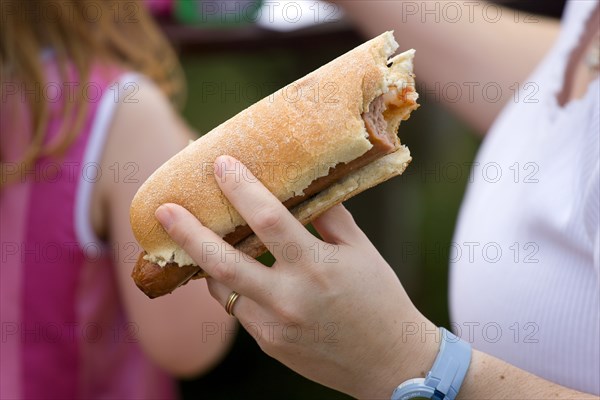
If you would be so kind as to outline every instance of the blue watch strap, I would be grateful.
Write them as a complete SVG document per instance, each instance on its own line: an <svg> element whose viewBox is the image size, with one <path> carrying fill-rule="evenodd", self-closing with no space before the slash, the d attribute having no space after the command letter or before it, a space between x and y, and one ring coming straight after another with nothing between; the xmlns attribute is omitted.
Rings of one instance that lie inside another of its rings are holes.
<svg viewBox="0 0 600 400"><path fill-rule="evenodd" d="M426 376L424 384L431 387L435 388L435 397L446 400L454 400L456 397L468 370L471 358L471 348L470 344L462 340L444 328L440 328L441 342L440 349L433 366L431 370Z"/></svg>

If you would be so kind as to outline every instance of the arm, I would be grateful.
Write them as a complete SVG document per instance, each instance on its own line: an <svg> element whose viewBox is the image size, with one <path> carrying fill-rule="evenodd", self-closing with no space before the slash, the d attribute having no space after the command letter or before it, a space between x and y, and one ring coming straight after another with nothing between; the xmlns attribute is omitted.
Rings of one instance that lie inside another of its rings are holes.
<svg viewBox="0 0 600 400"><path fill-rule="evenodd" d="M237 171L220 176L217 169L217 180L223 192L264 243L270 243L270 249L277 261L271 269L243 255L232 257L234 250L184 209L175 205L164 205L157 210L157 216L169 234L210 274L209 287L213 296L224 306L232 289L241 294L232 311L265 352L306 377L359 398L389 398L394 388L407 379L422 376L432 367L439 345L431 333L437 328L416 310L393 271L354 222L350 214L341 206L335 207L312 223L324 240L313 237L250 172L232 164L238 162L229 157L223 157L216 164L226 163L226 171ZM584 394L549 382L485 354L475 351L460 396L464 398L533 398L585 398ZM202 253L202 242L216 242L223 253L211 255ZM407 323L430 333L423 336L407 333ZM297 250L289 260L284 249L292 242Z"/></svg>
<svg viewBox="0 0 600 400"><path fill-rule="evenodd" d="M459 399L476 399L483 398L506 399L522 398L533 399L599 399L593 395L584 393L561 386L536 376L484 353L474 350L470 367L462 387Z"/></svg>
<svg viewBox="0 0 600 400"><path fill-rule="evenodd" d="M141 81L135 97L140 102L119 104L111 126L102 161L103 175L94 197L103 217L97 225L108 234L109 240L121 249L128 243L136 243L129 224L129 206L137 189L153 171L169 158L188 144L191 134L186 126L174 112L161 92L151 82ZM204 282L194 281L170 295L159 299L149 300L134 284L131 274L135 260L126 260L121 255L116 261L116 275L121 295L130 320L137 325L140 344L149 356L162 367L176 375L192 375L209 369L223 357L233 338L236 324L210 296ZM133 169L124 170L126 163L133 163L139 169L125 181L123 174ZM110 172L115 165L119 166L119 180Z"/></svg>
<svg viewBox="0 0 600 400"><path fill-rule="evenodd" d="M440 101L482 133L486 132L505 103L513 98L515 82L522 84L553 43L559 30L559 21L537 16L533 17L495 5L489 5L483 1L456 2L432 1L425 2L401 1L337 1L365 35L373 36L385 30L395 29L401 49L413 48L417 50L415 69L421 92L430 92L434 101ZM491 100L496 96L493 86L486 97L482 89L489 83L497 83L502 90L502 95L496 103ZM459 85L461 92L456 91L455 85Z"/></svg>

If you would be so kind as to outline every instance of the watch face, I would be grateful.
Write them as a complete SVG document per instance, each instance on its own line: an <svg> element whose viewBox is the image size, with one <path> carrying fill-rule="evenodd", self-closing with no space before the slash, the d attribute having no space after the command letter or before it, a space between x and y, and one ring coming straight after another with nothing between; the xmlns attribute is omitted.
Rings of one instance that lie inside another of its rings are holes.
<svg viewBox="0 0 600 400"><path fill-rule="evenodd" d="M403 383L396 389L392 395L392 399L397 400L428 400L432 399L435 393L435 389L431 387L424 384L425 379L421 378L416 378L407 381Z"/></svg>
<svg viewBox="0 0 600 400"><path fill-rule="evenodd" d="M433 397L422 391L417 389L417 391L410 393L408 393L399 398L402 400L431 400Z"/></svg>

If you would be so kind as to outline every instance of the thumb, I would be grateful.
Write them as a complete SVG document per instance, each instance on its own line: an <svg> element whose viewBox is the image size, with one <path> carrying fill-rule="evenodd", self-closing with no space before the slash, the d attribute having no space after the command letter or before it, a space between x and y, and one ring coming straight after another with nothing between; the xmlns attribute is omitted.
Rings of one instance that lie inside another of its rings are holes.
<svg viewBox="0 0 600 400"><path fill-rule="evenodd" d="M325 242L336 244L350 244L356 242L362 234L361 230L356 224L351 214L342 204L338 204L327 211L314 220L312 224Z"/></svg>

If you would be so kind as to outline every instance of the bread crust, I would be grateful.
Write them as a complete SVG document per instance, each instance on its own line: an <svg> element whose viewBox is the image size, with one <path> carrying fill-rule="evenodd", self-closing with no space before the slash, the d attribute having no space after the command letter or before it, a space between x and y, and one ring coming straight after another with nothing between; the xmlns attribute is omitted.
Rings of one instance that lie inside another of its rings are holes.
<svg viewBox="0 0 600 400"><path fill-rule="evenodd" d="M130 216L134 235L147 253L146 259L161 265L172 262L182 265L196 265L192 259L172 241L154 216L155 210L162 204L170 202L180 204L191 212L206 226L222 237L244 223L242 218L220 191L213 174L213 161L220 155L227 154L240 160L281 202L300 194L315 179L326 174L332 166L358 158L372 147L361 115L376 97L388 91L391 86L413 88L405 111L390 122L394 130L417 107L412 70L412 51L406 52L394 57L392 67L388 69L388 59L398 47L391 32L386 32L349 52L262 100L217 127L191 144L159 168L141 187L132 202ZM363 181L346 193L356 193L402 172L410 159L408 150L401 146L398 151L357 171L343 180L348 186L352 181L351 175L362 176ZM340 193L334 195L336 184L330 189L298 207L297 213L302 222L308 222L319 213L351 196ZM239 244L238 248L254 256L263 250L257 238L251 236ZM388 162L396 168L378 182L375 178L377 166L388 168ZM396 162L398 157L403 160L401 169ZM361 171L365 174L373 174L371 178L360 175Z"/></svg>

